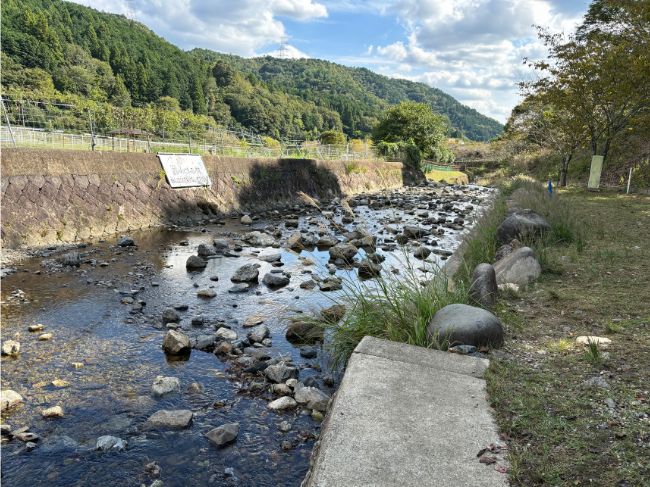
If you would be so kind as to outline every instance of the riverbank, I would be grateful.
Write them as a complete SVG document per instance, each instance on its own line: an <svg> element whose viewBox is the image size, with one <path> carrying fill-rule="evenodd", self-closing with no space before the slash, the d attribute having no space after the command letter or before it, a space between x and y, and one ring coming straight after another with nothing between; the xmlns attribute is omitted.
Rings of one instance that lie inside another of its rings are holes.
<svg viewBox="0 0 650 487"><path fill-rule="evenodd" d="M554 245L544 248L543 273L538 282L526 290L502 295L497 311L509 330L504 349L493 356L487 375L488 390L500 431L509 437L510 482L514 486L552 485L643 486L650 477L647 454L650 443L650 425L648 384L650 380L650 244L650 197L604 192L594 193L576 189L561 192L560 196L587 228L587 243L581 251L574 245ZM612 343L589 347L575 343L578 336L606 337Z"/></svg>

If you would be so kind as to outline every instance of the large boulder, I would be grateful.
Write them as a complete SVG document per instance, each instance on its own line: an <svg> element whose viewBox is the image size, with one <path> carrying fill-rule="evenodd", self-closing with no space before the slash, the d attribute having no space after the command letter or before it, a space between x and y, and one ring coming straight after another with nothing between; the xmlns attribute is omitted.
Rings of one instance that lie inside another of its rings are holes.
<svg viewBox="0 0 650 487"><path fill-rule="evenodd" d="M264 277L262 282L267 286L275 289L286 286L290 283L290 278L282 274L276 273L267 273Z"/></svg>
<svg viewBox="0 0 650 487"><path fill-rule="evenodd" d="M206 436L212 444L218 447L222 447L236 440L239 432L239 423L229 423L220 426L209 431Z"/></svg>
<svg viewBox="0 0 650 487"><path fill-rule="evenodd" d="M190 351L191 345L189 337L179 331L173 330L169 330L165 335L162 346L165 352L171 355L181 355Z"/></svg>
<svg viewBox="0 0 650 487"><path fill-rule="evenodd" d="M159 410L149 417L145 425L146 427L151 428L174 429L183 429L189 427L193 417L193 413L189 410Z"/></svg>
<svg viewBox="0 0 650 487"><path fill-rule="evenodd" d="M193 255L187 258L186 265L187 270L199 270L204 269L207 265L207 261L201 257L196 255Z"/></svg>
<svg viewBox="0 0 650 487"><path fill-rule="evenodd" d="M323 340L324 336L323 328L314 323L311 323L297 320L292 322L287 326L286 338L290 342L296 344L312 344Z"/></svg>
<svg viewBox="0 0 650 487"><path fill-rule="evenodd" d="M23 403L23 397L15 391L6 389L0 391L0 411L4 411L10 409Z"/></svg>
<svg viewBox="0 0 650 487"><path fill-rule="evenodd" d="M358 251L357 247L349 243L342 242L335 245L329 249L329 252L331 260L335 260L340 259L346 261L351 261Z"/></svg>
<svg viewBox="0 0 650 487"><path fill-rule="evenodd" d="M259 274L258 265L252 264L246 264L239 268L231 278L231 281L237 283L258 283Z"/></svg>
<svg viewBox="0 0 650 487"><path fill-rule="evenodd" d="M470 298L477 304L485 308L492 308L496 302L498 294L498 289L495 270L491 264L485 263L480 263L474 270L471 277L471 283L469 293Z"/></svg>
<svg viewBox="0 0 650 487"><path fill-rule="evenodd" d="M520 287L525 287L539 277L541 273L541 267L534 254L533 250L529 247L521 247L500 260L494 264L494 269L496 273L496 280L498 285L510 284L514 284Z"/></svg>
<svg viewBox="0 0 650 487"><path fill-rule="evenodd" d="M297 378L298 374L298 369L294 367L288 365L283 362L278 363L273 365L268 366L264 371L265 375L269 381L276 383L283 383L292 378Z"/></svg>
<svg viewBox="0 0 650 487"><path fill-rule="evenodd" d="M440 342L446 342L451 346L457 344L473 345L477 347L485 346L498 347L502 345L504 340L502 325L498 318L488 311L483 309L463 304L452 304L444 307L437 312L427 326L427 336Z"/></svg>
<svg viewBox="0 0 650 487"><path fill-rule="evenodd" d="M544 217L530 210L517 210L508 216L497 229L497 239L500 244L508 243L513 239L525 240L542 236L550 230L550 226Z"/></svg>
<svg viewBox="0 0 650 487"><path fill-rule="evenodd" d="M313 409L324 412L327 408L330 398L329 396L318 389L314 387L300 387L297 388L294 396L295 400L298 404L306 405L309 409Z"/></svg>
<svg viewBox="0 0 650 487"><path fill-rule="evenodd" d="M276 240L271 236L263 232L257 231L252 231L242 236L242 240L252 246L257 247L267 247L276 245Z"/></svg>

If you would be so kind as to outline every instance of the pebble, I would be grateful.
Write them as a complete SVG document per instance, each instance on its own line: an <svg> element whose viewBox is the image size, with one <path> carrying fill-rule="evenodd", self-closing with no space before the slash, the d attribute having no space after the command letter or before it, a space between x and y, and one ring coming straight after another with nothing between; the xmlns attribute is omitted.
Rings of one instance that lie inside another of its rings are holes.
<svg viewBox="0 0 650 487"><path fill-rule="evenodd" d="M45 418L60 418L64 416L64 411L62 407L60 406L55 406L41 411L41 415Z"/></svg>
<svg viewBox="0 0 650 487"><path fill-rule="evenodd" d="M272 410L276 411L280 411L297 407L297 402L292 398L288 396L284 396L268 403L267 407Z"/></svg>
<svg viewBox="0 0 650 487"><path fill-rule="evenodd" d="M12 340L7 340L2 343L1 351L2 355L7 356L16 356L19 354L21 346L19 342Z"/></svg>
<svg viewBox="0 0 650 487"><path fill-rule="evenodd" d="M44 330L45 326L42 324L33 324L28 327L29 332L38 332Z"/></svg>

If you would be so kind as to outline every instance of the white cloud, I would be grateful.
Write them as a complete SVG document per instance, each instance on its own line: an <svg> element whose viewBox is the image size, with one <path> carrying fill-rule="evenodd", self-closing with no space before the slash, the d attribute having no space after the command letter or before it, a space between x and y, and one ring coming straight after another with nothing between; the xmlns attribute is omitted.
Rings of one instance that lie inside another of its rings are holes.
<svg viewBox="0 0 650 487"><path fill-rule="evenodd" d="M259 50L267 46L284 42L288 37L283 23L277 17L285 17L292 20L305 21L327 17L328 11L324 5L315 0L144 0L75 0L76 2L104 11L126 15L145 24L160 36L170 40L183 48L204 47L219 51L249 56L259 54Z"/></svg>
<svg viewBox="0 0 650 487"><path fill-rule="evenodd" d="M567 9L567 2L544 0L395 0L387 10L387 14L396 16L405 29L407 42L398 41L384 46L375 46L368 54L377 57L372 62L383 66L383 74L425 82L450 94L463 103L503 122L519 99L517 83L531 76L531 72L523 63L523 58L540 58L546 55L545 47L536 37L535 25L541 25L555 32L571 32L580 19L579 8ZM403 69L408 65L410 70Z"/></svg>
<svg viewBox="0 0 650 487"><path fill-rule="evenodd" d="M282 59L300 59L307 58L311 57L294 46L288 45L284 45L279 49L264 53L262 53L262 56L270 56Z"/></svg>

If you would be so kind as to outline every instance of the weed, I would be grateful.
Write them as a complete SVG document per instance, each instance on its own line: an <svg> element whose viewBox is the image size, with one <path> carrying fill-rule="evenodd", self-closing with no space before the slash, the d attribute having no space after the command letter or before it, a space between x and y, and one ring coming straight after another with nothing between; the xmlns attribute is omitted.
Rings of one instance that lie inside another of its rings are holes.
<svg viewBox="0 0 650 487"><path fill-rule="evenodd" d="M589 340L584 355L585 360L593 365L599 365L602 363L603 359L602 355L600 351L599 346L597 341Z"/></svg>
<svg viewBox="0 0 650 487"><path fill-rule="evenodd" d="M606 333L609 334L613 334L618 333L623 330L623 326L622 324L617 322L609 321L606 325Z"/></svg>

